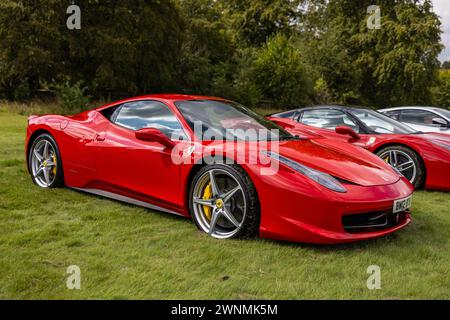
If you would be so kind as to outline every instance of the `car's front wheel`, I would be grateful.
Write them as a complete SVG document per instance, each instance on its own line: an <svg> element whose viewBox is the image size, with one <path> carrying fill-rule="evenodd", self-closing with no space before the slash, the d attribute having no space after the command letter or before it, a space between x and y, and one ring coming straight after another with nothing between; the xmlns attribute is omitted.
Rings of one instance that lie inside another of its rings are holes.
<svg viewBox="0 0 450 320"><path fill-rule="evenodd" d="M32 177L33 182L39 186L45 188L59 187L64 185L63 178L62 163L59 150L55 140L50 134L45 133L38 136L33 142L29 149L28 158L29 171Z"/></svg>
<svg viewBox="0 0 450 320"><path fill-rule="evenodd" d="M399 145L395 145L393 146L389 146L379 150L376 154L386 162L395 168L409 180L413 184L416 189L422 186L425 178L425 169L419 155L413 150L405 146Z"/></svg>
<svg viewBox="0 0 450 320"><path fill-rule="evenodd" d="M246 173L240 166L215 164L206 166L199 170L193 179L190 190L189 199L190 210L194 221L199 229L216 238L222 239L254 236L258 233L260 219L259 204L255 188L252 182Z"/></svg>

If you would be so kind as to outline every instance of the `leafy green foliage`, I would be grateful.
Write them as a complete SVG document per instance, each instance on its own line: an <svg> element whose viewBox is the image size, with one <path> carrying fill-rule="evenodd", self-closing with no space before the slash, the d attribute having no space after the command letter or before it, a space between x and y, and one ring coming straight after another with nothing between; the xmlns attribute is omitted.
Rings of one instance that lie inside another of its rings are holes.
<svg viewBox="0 0 450 320"><path fill-rule="evenodd" d="M305 71L300 53L291 45L286 37L282 35L277 35L272 38L258 51L255 62L254 69L252 74L255 87L262 94L260 99L264 104L273 105L277 104L286 108L292 108L301 106L310 103L313 95L313 86Z"/></svg>
<svg viewBox="0 0 450 320"><path fill-rule="evenodd" d="M58 93L58 97L61 101L61 105L65 111L70 112L77 112L84 110L87 106L89 102L89 98L85 94L87 87L81 87L81 82L78 82L71 86L67 81L64 85L60 85L56 87Z"/></svg>
<svg viewBox="0 0 450 320"><path fill-rule="evenodd" d="M316 103L321 104L329 104L333 103L333 96L331 91L328 85L324 79L320 78L316 80L314 87L314 91L315 95Z"/></svg>
<svg viewBox="0 0 450 320"><path fill-rule="evenodd" d="M262 45L270 38L278 34L283 34L288 37L295 29L299 14L299 8L300 0L220 0L224 8L231 27L236 34L239 40L251 46L258 46Z"/></svg>
<svg viewBox="0 0 450 320"><path fill-rule="evenodd" d="M437 86L432 88L433 96L434 97L433 104L436 106L441 107L445 107L449 109L450 109L450 69L446 69L448 70L440 70L439 75L438 81L438 85Z"/></svg>
<svg viewBox="0 0 450 320"><path fill-rule="evenodd" d="M429 104L443 99L436 96L437 71L440 66L437 57L442 48L440 42L441 26L429 0L363 0L359 1L343 0L175 0L160 1L140 0L130 2L86 0L76 1L81 8L81 30L68 30L65 24L67 3L57 1L5 0L0 2L0 89L11 100L22 100L31 97L46 85L83 81L92 97L110 99L138 94L162 92L180 92L220 96L240 101L251 106L268 105L285 108L316 102L334 102L380 106L404 104ZM367 7L374 4L381 6L381 29L367 29Z"/></svg>
<svg viewBox="0 0 450 320"><path fill-rule="evenodd" d="M421 1L403 0L399 1L371 0L358 1L340 0L331 0L324 9L326 19L321 20L326 24L319 38L311 41L314 50L310 51L312 63L318 66L322 75L341 101L345 103L355 103L379 106L409 104L426 104L431 102L430 88L436 80L436 71L439 66L437 57L443 47L439 43L441 31L439 19L432 11L431 1ZM381 28L370 30L366 26L367 19L366 8L374 3L381 7Z"/></svg>
<svg viewBox="0 0 450 320"><path fill-rule="evenodd" d="M42 80L50 81L58 79L64 68L61 57L61 35L60 31L64 16L60 12L66 12L62 2L57 0L39 1L23 0L23 1L1 0L0 6L0 87L7 92L9 98L19 100L29 98L31 91L39 88Z"/></svg>

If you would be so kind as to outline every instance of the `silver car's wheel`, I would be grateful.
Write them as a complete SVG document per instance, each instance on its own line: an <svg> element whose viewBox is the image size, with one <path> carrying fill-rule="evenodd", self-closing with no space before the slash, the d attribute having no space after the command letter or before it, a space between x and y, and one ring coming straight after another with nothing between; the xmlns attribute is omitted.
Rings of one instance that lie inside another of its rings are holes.
<svg viewBox="0 0 450 320"><path fill-rule="evenodd" d="M63 185L62 180L62 174L60 156L56 143L51 135L47 134L43 134L35 139L30 148L28 156L29 170L33 180L38 186L45 188L49 188Z"/></svg>
<svg viewBox="0 0 450 320"><path fill-rule="evenodd" d="M412 183L416 180L417 173L417 169L415 163L415 162L411 156L405 152L400 150L388 150L379 154L379 156L393 167L395 168Z"/></svg>
<svg viewBox="0 0 450 320"><path fill-rule="evenodd" d="M201 168L194 177L191 186L189 196L190 208L193 219L199 229L215 238L223 239L241 237L250 237L256 235L258 231L260 218L259 207L259 203L255 188L251 180L244 170L239 165L231 165L215 164Z"/></svg>

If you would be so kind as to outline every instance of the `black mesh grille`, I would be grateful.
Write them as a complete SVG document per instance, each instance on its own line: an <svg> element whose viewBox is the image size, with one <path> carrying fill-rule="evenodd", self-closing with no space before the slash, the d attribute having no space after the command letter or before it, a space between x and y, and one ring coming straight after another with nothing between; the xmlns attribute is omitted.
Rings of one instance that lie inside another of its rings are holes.
<svg viewBox="0 0 450 320"><path fill-rule="evenodd" d="M345 231L349 233L361 233L366 232L377 231L386 229L391 228L401 223L405 220L406 216L405 217L406 212L402 212L395 214L392 213L392 209L387 211L383 211L373 212L358 214L353 214L343 215L342 220L343 226Z"/></svg>

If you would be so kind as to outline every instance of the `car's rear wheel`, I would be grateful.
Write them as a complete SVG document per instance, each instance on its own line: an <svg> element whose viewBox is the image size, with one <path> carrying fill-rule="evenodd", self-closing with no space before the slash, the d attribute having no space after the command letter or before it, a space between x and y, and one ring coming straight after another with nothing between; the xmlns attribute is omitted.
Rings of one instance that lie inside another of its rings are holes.
<svg viewBox="0 0 450 320"><path fill-rule="evenodd" d="M419 155L414 151L408 147L399 145L396 145L383 148L376 153L378 156L395 168L409 180L413 184L415 188L421 187L424 181L425 177L425 169Z"/></svg>
<svg viewBox="0 0 450 320"><path fill-rule="evenodd" d="M39 186L45 188L50 188L63 186L63 175L61 158L59 150L55 140L50 134L45 133L38 136L33 142L29 150L28 159L29 169L33 182Z"/></svg>
<svg viewBox="0 0 450 320"><path fill-rule="evenodd" d="M216 238L222 239L254 236L258 233L260 219L259 204L255 188L252 182L244 170L240 167L236 165L224 165L217 164L204 167L194 176L190 190L190 208L193 219L199 229L204 232Z"/></svg>

